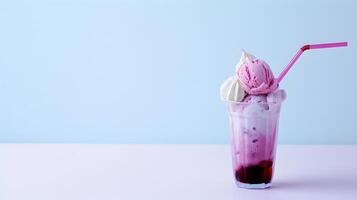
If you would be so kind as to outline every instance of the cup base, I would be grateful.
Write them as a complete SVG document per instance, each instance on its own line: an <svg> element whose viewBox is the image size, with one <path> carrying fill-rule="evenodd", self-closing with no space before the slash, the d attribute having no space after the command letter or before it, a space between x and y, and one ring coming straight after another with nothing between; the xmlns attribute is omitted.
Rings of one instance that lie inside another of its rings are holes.
<svg viewBox="0 0 357 200"><path fill-rule="evenodd" d="M240 182L236 182L237 186L241 188L250 189L265 189L271 187L271 183L267 183L253 184L249 184Z"/></svg>

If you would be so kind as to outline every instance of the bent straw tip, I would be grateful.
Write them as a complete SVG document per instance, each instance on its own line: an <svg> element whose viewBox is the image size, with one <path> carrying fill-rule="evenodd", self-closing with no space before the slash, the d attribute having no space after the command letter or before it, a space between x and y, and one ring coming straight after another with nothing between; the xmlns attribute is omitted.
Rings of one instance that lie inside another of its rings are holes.
<svg viewBox="0 0 357 200"><path fill-rule="evenodd" d="M339 47L348 46L348 42L346 41L344 42L332 43L332 45L336 45L334 46Z"/></svg>
<svg viewBox="0 0 357 200"><path fill-rule="evenodd" d="M310 49L310 45L305 45L300 48L303 52L304 51Z"/></svg>

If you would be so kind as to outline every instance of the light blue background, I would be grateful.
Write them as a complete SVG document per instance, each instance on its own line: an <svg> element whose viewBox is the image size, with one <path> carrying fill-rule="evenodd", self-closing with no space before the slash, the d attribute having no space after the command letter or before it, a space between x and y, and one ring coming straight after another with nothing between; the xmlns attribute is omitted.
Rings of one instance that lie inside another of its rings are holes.
<svg viewBox="0 0 357 200"><path fill-rule="evenodd" d="M157 1L147 0L133 1L99 0L85 1L36 0L32 1L0 1L0 142L5 143L202 143L227 143L229 139L228 120L224 104L219 99L219 87L222 81L234 73L234 66L239 59L241 47L267 61L275 74L279 74L302 44L347 41L350 47L306 52L297 63L280 85L289 94L281 114L279 142L299 144L306 143L357 143L357 114L356 54L357 26L357 4L352 1L246 1Z"/></svg>

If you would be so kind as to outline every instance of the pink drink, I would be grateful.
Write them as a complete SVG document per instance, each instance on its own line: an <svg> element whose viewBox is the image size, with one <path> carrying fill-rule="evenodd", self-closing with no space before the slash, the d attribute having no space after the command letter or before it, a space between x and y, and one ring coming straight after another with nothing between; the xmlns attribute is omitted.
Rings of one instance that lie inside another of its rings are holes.
<svg viewBox="0 0 357 200"><path fill-rule="evenodd" d="M279 89L279 84L302 54L305 50L341 47L347 46L347 42L340 42L336 43L330 43L306 45L300 48L297 53L276 80L269 66L265 61L256 58L243 50L243 52L239 62L236 66L236 71L234 76L230 77L224 81L220 88L220 98L228 103L228 107L232 137L232 149L233 167L237 185L244 188L266 188L270 186L273 174L278 126L281 103L284 101L286 96L284 90Z"/></svg>
<svg viewBox="0 0 357 200"><path fill-rule="evenodd" d="M232 151L233 167L234 173L238 186L246 188L264 188L269 187L272 180L275 156L279 117L281 102L274 102L268 103L266 95L257 95L255 96L247 96L243 102L231 102L228 104L228 108L230 120L230 125L232 133Z"/></svg>

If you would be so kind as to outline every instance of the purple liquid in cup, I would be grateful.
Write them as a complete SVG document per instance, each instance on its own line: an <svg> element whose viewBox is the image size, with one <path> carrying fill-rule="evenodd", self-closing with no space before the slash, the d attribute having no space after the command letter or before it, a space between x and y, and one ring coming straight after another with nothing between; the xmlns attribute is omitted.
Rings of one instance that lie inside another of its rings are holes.
<svg viewBox="0 0 357 200"><path fill-rule="evenodd" d="M238 186L246 188L265 188L270 187L273 174L274 166L279 117L281 102L267 102L267 95L256 95L254 96L247 96L243 102L229 102L228 107L232 137L232 156L234 173Z"/></svg>

